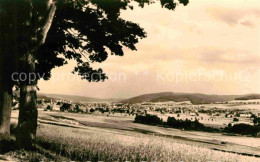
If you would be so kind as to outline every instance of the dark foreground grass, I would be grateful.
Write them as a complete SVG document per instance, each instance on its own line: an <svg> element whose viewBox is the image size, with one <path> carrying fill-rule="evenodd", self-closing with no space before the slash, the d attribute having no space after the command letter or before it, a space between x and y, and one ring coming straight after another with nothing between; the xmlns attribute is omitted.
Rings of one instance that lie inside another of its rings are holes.
<svg viewBox="0 0 260 162"><path fill-rule="evenodd" d="M7 152L15 150L15 138L14 136L6 135L0 135L0 154L3 154Z"/></svg>

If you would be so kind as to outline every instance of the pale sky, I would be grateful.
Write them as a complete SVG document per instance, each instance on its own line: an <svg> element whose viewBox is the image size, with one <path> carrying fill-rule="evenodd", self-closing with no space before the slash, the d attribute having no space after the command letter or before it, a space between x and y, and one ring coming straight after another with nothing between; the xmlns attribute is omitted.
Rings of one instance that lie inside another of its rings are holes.
<svg viewBox="0 0 260 162"><path fill-rule="evenodd" d="M171 11L161 8L159 3L154 4L143 8L135 8L135 10L123 11L121 15L123 18L137 23L144 28L147 33L148 37L141 40L137 45L137 51L133 51L126 49L124 57L116 56L111 56L104 62L100 64L95 64L94 67L101 67L107 74L109 79L104 82L91 83L77 79L77 75L70 74L75 63L70 61L68 65L52 70L53 78L48 81L39 81L40 93L71 94L91 97L108 98L125 98L147 93L168 91L173 92L181 92L215 94L237 94L260 93L260 4L259 0L191 0L187 7L177 6L176 11Z"/></svg>

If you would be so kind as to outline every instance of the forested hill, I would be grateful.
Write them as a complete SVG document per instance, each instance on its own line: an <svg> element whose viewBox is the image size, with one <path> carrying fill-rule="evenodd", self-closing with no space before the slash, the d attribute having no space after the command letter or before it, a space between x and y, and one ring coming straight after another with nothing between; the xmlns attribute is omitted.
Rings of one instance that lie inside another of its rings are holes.
<svg viewBox="0 0 260 162"><path fill-rule="evenodd" d="M180 93L166 92L163 92L159 93L153 93L141 95L127 99L113 98L104 98L106 99L81 96L73 95L51 94L44 94L42 93L38 94L38 98L53 99L59 99L76 102L113 102L132 103L153 102L161 102L172 101L176 102L189 101L194 104L205 104L212 103L229 101L234 100L243 100L256 99L260 99L260 94L235 95L211 95L196 93Z"/></svg>
<svg viewBox="0 0 260 162"><path fill-rule="evenodd" d="M121 100L123 99L117 98L104 98L106 99L101 98L97 98L89 97L74 95L70 95L54 94L46 94L40 93L39 95L38 93L38 98L51 99L58 99L70 101L77 102L107 102L111 101L112 102L116 102Z"/></svg>
<svg viewBox="0 0 260 162"><path fill-rule="evenodd" d="M234 99L237 100L247 100L260 99L260 94L250 94L248 95L241 96L237 98Z"/></svg>
<svg viewBox="0 0 260 162"><path fill-rule="evenodd" d="M211 95L196 93L179 93L167 92L163 92L161 93L154 93L146 94L134 97L124 100L120 101L124 103L132 103L151 102L158 102L173 101L178 102L185 101L189 101L194 104L212 103L229 101L245 97L250 98L250 95ZM254 97L258 96L255 93ZM259 94L258 97L260 96Z"/></svg>

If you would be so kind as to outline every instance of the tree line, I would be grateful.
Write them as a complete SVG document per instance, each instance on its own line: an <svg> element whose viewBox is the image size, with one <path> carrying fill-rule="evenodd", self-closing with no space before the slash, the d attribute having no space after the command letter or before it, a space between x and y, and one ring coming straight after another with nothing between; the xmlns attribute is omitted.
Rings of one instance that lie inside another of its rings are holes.
<svg viewBox="0 0 260 162"><path fill-rule="evenodd" d="M260 132L260 122L256 124L252 125L246 124L241 123L232 125L231 123L226 127L224 129L220 129L206 126L205 125L201 123L196 119L193 121L186 119L184 120L180 119L176 119L173 117L168 117L167 121L165 122L160 118L156 115L147 114L145 115L136 115L134 122L144 124L162 126L174 128L178 129L191 130L199 131L212 132L219 132L233 134L238 134L247 135L258 136ZM260 117L256 119L260 120Z"/></svg>

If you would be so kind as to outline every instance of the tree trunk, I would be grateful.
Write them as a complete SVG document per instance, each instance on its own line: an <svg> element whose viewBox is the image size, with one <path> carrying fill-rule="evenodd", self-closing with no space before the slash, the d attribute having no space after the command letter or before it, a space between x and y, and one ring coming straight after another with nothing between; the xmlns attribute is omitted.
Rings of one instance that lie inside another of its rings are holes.
<svg viewBox="0 0 260 162"><path fill-rule="evenodd" d="M36 90L37 80L29 80L31 79L36 79L35 68L35 55L40 46L44 44L48 32L50 28L55 14L56 8L56 1L54 0L31 1L26 1L24 0L23 4L28 11L25 15L21 16L21 22L20 26L25 30L19 31L22 33L17 33L19 37L25 38L26 41L20 44L21 46L20 50L18 50L21 57L19 57L19 72L27 74L27 79L23 80L19 79L20 87L20 99L19 116L16 136L17 148L31 149L33 143L36 138L37 122L38 115L37 108L37 97ZM28 77L33 76L33 78Z"/></svg>
<svg viewBox="0 0 260 162"><path fill-rule="evenodd" d="M1 43L0 50L0 134L9 134L10 132L10 121L11 117L12 101L12 88L14 84L14 83L11 78L12 73L13 69L14 63L10 61L11 54L9 54L9 50L6 50L4 46L8 46L1 40L4 38L1 38L0 43ZM9 64L9 62L12 66L11 68ZM2 35L1 35L2 37L4 36Z"/></svg>
<svg viewBox="0 0 260 162"><path fill-rule="evenodd" d="M14 55L15 49L14 51L15 45L13 42L13 33L9 32L9 27L4 26L3 24L6 24L5 18L4 20L1 14L0 19L0 134L9 134L10 132L10 121L11 117L12 99L12 88L14 84L13 80L11 78L12 73L14 72L15 64L14 59L15 59ZM2 9L1 7L0 10Z"/></svg>
<svg viewBox="0 0 260 162"><path fill-rule="evenodd" d="M30 78L27 79L27 80L20 83L20 100L19 115L16 139L17 146L18 148L31 149L34 141L36 139L37 121L38 116L37 105L37 100L36 87L37 81L35 80L30 80ZM22 67L25 72L27 76L31 76L28 74L35 74L35 59L33 54L27 54L22 62L23 63Z"/></svg>
<svg viewBox="0 0 260 162"><path fill-rule="evenodd" d="M10 134L10 122L11 116L12 98L12 88L10 88L7 86L5 86L3 81L2 80L2 76L0 76L1 77L0 80L0 134Z"/></svg>

